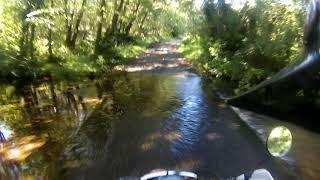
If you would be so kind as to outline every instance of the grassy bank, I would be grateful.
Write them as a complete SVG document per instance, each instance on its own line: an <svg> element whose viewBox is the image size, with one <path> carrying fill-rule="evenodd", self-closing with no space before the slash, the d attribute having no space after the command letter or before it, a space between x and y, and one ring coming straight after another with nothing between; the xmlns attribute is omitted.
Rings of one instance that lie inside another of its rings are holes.
<svg viewBox="0 0 320 180"><path fill-rule="evenodd" d="M119 45L106 50L102 55L94 56L92 52L83 50L70 51L68 48L64 47L59 48L59 56L56 56L50 61L40 56L33 60L23 61L23 63L13 56L4 55L0 58L6 63L0 63L1 72L0 77L3 81L13 81L17 79L21 81L47 78L49 77L55 80L79 80L85 78L91 78L103 76L105 74L111 72L113 67L120 64L124 64L140 55L152 44L156 42L156 40L140 40L129 43Z"/></svg>
<svg viewBox="0 0 320 180"><path fill-rule="evenodd" d="M200 41L199 37L192 38L190 37L186 37L183 41L183 43L178 47L178 51L183 54L183 55L193 66L197 68L197 70L201 72L201 73L205 73L205 70L201 64L201 62L200 62L203 57L204 53L200 43Z"/></svg>

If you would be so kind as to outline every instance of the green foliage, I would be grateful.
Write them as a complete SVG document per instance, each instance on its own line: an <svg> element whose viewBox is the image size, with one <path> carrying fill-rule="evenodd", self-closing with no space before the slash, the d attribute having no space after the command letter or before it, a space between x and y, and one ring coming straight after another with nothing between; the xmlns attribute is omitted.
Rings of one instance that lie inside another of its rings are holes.
<svg viewBox="0 0 320 180"><path fill-rule="evenodd" d="M133 44L123 45L119 46L116 48L119 53L123 58L128 59L134 58L139 55L143 53L146 49L148 47L148 43L142 42L137 44Z"/></svg>
<svg viewBox="0 0 320 180"><path fill-rule="evenodd" d="M102 74L110 71L114 65L125 63L128 59L138 56L152 42L173 37L177 37L186 32L188 25L189 13L193 8L192 0L175 1L167 0L162 1L146 0L114 0L110 1L102 0L76 0L72 1L60 0L16 0L8 1L0 0L0 68L4 70L0 72L0 78L7 79L25 78L30 79L46 76L51 76L58 79L78 77L82 77L94 73Z"/></svg>
<svg viewBox="0 0 320 180"><path fill-rule="evenodd" d="M189 60L196 63L201 57L203 53L203 49L202 49L200 41L200 37L198 36L197 36L194 38L190 36L186 36L183 41L183 44L179 47L179 51L184 54L185 57Z"/></svg>
<svg viewBox="0 0 320 180"><path fill-rule="evenodd" d="M228 4L223 0L214 1L210 0L206 0L203 7L203 20L201 25L193 35L189 37L189 40L185 41L183 47L189 59L196 59L201 70L210 76L238 82L239 90L246 90L264 80L288 64L293 62L299 59L303 51L303 34L305 11L304 12L305 3L298 1L289 4L278 1L265 1L257 0L245 3L242 8L236 7L232 4ZM195 41L198 42L197 47L188 51L184 47L193 47ZM199 57L192 57L195 53ZM198 50L200 46L203 50Z"/></svg>

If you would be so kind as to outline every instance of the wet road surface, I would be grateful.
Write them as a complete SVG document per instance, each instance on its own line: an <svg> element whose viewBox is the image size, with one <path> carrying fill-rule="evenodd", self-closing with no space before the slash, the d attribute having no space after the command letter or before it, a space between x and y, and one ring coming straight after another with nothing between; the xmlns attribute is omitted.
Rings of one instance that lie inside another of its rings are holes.
<svg viewBox="0 0 320 180"><path fill-rule="evenodd" d="M139 60L117 69L128 72L115 73L113 76L93 82L73 83L42 84L25 88L20 92L16 92L10 103L0 110L7 113L2 119L0 129L4 137L2 141L7 148L3 148L0 153L6 155L0 160L6 163L7 172L12 172L16 176L55 179L116 179L122 176L140 176L152 170L161 168L165 169L188 170L197 173L201 179L211 179L232 177L257 168L265 168L270 170L275 179L296 179L294 175L286 166L282 160L271 158L267 152L264 145L253 131L222 101L212 91L211 84L192 71L190 67L185 63L176 49L178 42L173 41L160 44L147 51Z"/></svg>
<svg viewBox="0 0 320 180"><path fill-rule="evenodd" d="M239 120L237 115L212 93L210 88L202 78L191 71L176 50L177 42L167 42L159 45L152 49L148 50L146 54L136 61L123 68L127 71L136 73L126 74L127 84L134 84L130 88L134 92L130 98L123 102L119 101L121 107L125 106L124 114L113 125L114 131L111 143L105 149L108 153L105 158L96 160L92 165L83 169L76 169L70 172L69 177L101 179L105 177L116 178L120 176L133 176L140 175L156 168L188 170L198 173L200 177L207 179L213 179L217 177L229 177L238 175L249 170L263 166L271 169L276 177L291 177L285 168L279 165L274 168L269 164L280 164L271 160L261 164L268 156L264 146L243 122ZM123 99L123 93L115 99Z"/></svg>

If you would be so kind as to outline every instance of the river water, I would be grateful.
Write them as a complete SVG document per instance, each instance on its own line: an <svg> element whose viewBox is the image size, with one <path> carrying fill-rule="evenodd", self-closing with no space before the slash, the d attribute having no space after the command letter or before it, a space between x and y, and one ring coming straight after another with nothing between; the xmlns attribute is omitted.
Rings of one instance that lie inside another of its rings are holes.
<svg viewBox="0 0 320 180"><path fill-rule="evenodd" d="M294 173L280 160L270 158L259 138L240 120L236 114L213 93L211 85L195 73L188 71L180 71L172 73L120 73L98 80L73 83L69 82L42 83L21 86L5 85L1 87L0 125L1 137L1 176L5 179L29 178L50 179L116 179L121 176L138 176L157 168L194 171L202 178L207 179L236 176L254 168L266 168L271 171L274 177L283 179L296 178Z"/></svg>
<svg viewBox="0 0 320 180"><path fill-rule="evenodd" d="M202 179L212 179L233 177L258 168L267 168L276 179L295 179L304 178L317 179L317 169L319 153L319 135L310 133L298 127L287 124L293 131L294 144L292 152L287 158L279 159L270 157L261 138L265 137L270 128L278 124L284 125L278 120L259 126L269 119L240 109L232 109L224 103L214 91L214 86L195 73L183 59L176 49L179 42L173 41L156 45L135 61L117 69L129 71L114 73L101 79L87 80L80 82L55 82L51 81L31 84L0 85L0 179L117 179L122 176L140 176L154 169L168 169L193 171ZM251 128L265 133L257 135ZM246 121L240 120L239 115Z"/></svg>

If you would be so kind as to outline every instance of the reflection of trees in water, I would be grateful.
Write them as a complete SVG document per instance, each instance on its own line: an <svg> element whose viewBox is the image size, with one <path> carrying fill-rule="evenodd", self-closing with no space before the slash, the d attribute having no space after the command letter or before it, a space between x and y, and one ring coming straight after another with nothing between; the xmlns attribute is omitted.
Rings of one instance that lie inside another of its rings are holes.
<svg viewBox="0 0 320 180"><path fill-rule="evenodd" d="M159 94L166 95L167 94L157 92L172 86L169 78L165 81L169 83L158 83L164 79L147 77L120 75L121 74L88 85L70 86L62 83L56 84L51 82L32 86L25 86L17 92L17 99L21 98L25 102L23 106L15 104L10 106L10 110L6 116L5 124L13 131L14 136L26 136L32 134L42 137L46 139L46 144L38 151L31 154L27 161L23 161L26 168L25 172L30 175L34 171L38 172L36 174L42 177L46 174L56 174L60 172L61 164L66 160L65 167L76 167L108 157L109 147L113 140L115 122L128 106L140 109L157 107L161 105L166 97L160 97ZM158 84L168 84L159 88ZM63 159L58 158L64 153Z"/></svg>
<svg viewBox="0 0 320 180"><path fill-rule="evenodd" d="M69 87L65 84L55 84L52 82L34 85L27 85L16 87L16 96L9 101L2 101L7 104L0 107L0 111L1 120L13 133L13 137L24 137L32 134L46 139L46 144L38 151L34 152L22 162L16 163L14 167L7 163L1 163L0 168L1 179L19 179L17 178L5 178L4 173L1 169L15 170L15 169L19 170L18 164L22 163L24 167L23 174L27 175L43 177L47 174L50 174L57 171L56 167L60 167L60 165L56 164L62 151L65 147L65 143L73 132L77 130L81 125L80 121L86 118L86 114L91 111L91 109L100 103L100 101L94 101L92 106L89 98L98 99L94 97L95 93L94 92L92 97L88 98L80 94L74 93L81 88L79 87ZM2 137L0 133L0 141ZM101 91L101 98L103 94Z"/></svg>
<svg viewBox="0 0 320 180"><path fill-rule="evenodd" d="M170 91L175 85L173 80L174 76L166 76L160 77L156 76L120 75L118 77L97 83L98 87L105 87L104 98L103 102L85 121L76 135L72 139L64 152L65 157L63 161L67 161L65 169L76 169L76 173L66 175L74 178L73 175L86 176L86 174L81 174L81 169L94 168L98 171L102 171L108 173L118 167L117 163L122 163L128 158L127 153L137 147L136 141L128 142L132 140L130 136L124 139L114 139L117 134L124 130L117 125L124 123L117 121L131 122L125 124L130 127L134 125L147 125L145 124L136 124L140 120L133 118L137 116L120 117L123 111L135 112L147 116L151 116L150 112L156 112L160 109L166 109L168 102L175 92L174 90ZM169 107L176 107L173 103ZM116 127L120 129L115 129ZM113 177L108 177L112 179Z"/></svg>
<svg viewBox="0 0 320 180"><path fill-rule="evenodd" d="M78 115L78 107L77 102L74 95L73 96L72 90L73 90L72 88L68 88L65 93L67 104L68 112L75 113L75 115Z"/></svg>
<svg viewBox="0 0 320 180"><path fill-rule="evenodd" d="M90 164L98 162L107 158L108 156L109 148L113 141L114 129L115 122L118 120L123 111L124 104L129 103L131 97L135 94L134 85L134 81L127 77L121 75L115 78L109 78L105 80L97 82L95 84L97 88L99 98L103 98L101 105L97 107L83 123L81 127L75 135L72 138L65 149L64 154L64 160L66 162L65 168L76 168L86 166L90 166Z"/></svg>
<svg viewBox="0 0 320 180"><path fill-rule="evenodd" d="M72 139L65 149L64 155L67 162L66 166L71 167L90 164L102 158L102 159L106 157L108 153L108 148L112 141L114 121L116 118L114 115L108 114L103 111L96 111L85 121L76 135Z"/></svg>
<svg viewBox="0 0 320 180"><path fill-rule="evenodd" d="M110 94L104 96L103 101L90 115L83 123L80 129L73 136L65 149L64 154L64 161L66 161L64 168L77 168L83 166L87 166L100 160L104 159L108 156L109 148L113 140L114 129L114 125L115 121L120 117L121 112L115 103L113 96Z"/></svg>
<svg viewBox="0 0 320 180"><path fill-rule="evenodd" d="M103 90L104 91L101 83L99 82L101 81L96 81L98 82L95 82L96 89L97 91L97 95L99 99L102 99L103 94Z"/></svg>
<svg viewBox="0 0 320 180"><path fill-rule="evenodd" d="M77 126L78 122L82 120L79 114L85 114L87 109L86 105L83 101L83 97L79 95L75 95L73 91L77 89L75 88L69 87L64 90L58 90L51 81L49 84L43 84L39 87L35 88L31 86L26 86L22 92L23 97L25 102L25 108L29 117L32 123L32 119L36 119L36 124L43 120L48 118L65 123L69 127ZM36 127L37 130L41 127Z"/></svg>

